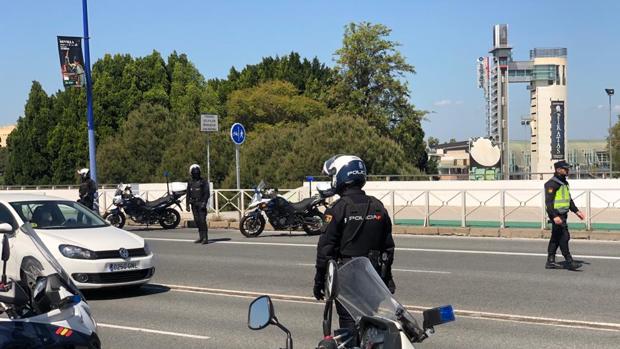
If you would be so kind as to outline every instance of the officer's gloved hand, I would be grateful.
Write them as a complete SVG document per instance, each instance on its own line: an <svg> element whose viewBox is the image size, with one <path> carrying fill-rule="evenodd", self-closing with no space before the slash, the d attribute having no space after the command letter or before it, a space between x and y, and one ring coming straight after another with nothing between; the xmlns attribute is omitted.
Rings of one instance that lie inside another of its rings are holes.
<svg viewBox="0 0 620 349"><path fill-rule="evenodd" d="M390 292L393 294L395 293L396 287L393 279L390 279L387 284L387 286Z"/></svg>
<svg viewBox="0 0 620 349"><path fill-rule="evenodd" d="M314 297L318 300L323 300L324 298L324 283L319 282L315 282L313 289L313 291Z"/></svg>

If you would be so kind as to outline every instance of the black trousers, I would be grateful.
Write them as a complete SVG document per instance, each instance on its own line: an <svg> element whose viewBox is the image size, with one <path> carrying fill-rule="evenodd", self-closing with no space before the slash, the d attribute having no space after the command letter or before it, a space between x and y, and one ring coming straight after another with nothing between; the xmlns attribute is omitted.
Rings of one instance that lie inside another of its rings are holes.
<svg viewBox="0 0 620 349"><path fill-rule="evenodd" d="M548 252L549 256L557 254L556 253L559 246L561 252L567 262L572 261L572 257L570 253L569 246L570 234L568 229L567 220L567 215L563 215L561 216L563 223L558 225L552 222L552 232L548 247Z"/></svg>
<svg viewBox="0 0 620 349"><path fill-rule="evenodd" d="M207 212L206 208L199 204L191 204L194 221L199 231L199 238L202 240L208 240Z"/></svg>
<svg viewBox="0 0 620 349"><path fill-rule="evenodd" d="M336 307L336 311L338 315L339 319L339 325L340 329L347 329L353 334L354 338L347 347L349 348L357 345L357 334L356 330L355 321L346 309L337 301L335 301Z"/></svg>

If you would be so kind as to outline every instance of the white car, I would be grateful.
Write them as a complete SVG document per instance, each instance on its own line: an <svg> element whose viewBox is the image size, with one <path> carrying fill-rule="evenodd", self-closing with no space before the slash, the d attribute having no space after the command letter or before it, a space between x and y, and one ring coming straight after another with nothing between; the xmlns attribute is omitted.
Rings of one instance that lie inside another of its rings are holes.
<svg viewBox="0 0 620 349"><path fill-rule="evenodd" d="M45 244L80 289L87 289L126 286L138 286L148 282L154 274L153 254L144 239L134 234L114 227L82 205L72 201L42 195L28 194L0 194L0 223L10 223L14 229L29 221ZM21 266L24 273L36 279L36 263Z"/></svg>

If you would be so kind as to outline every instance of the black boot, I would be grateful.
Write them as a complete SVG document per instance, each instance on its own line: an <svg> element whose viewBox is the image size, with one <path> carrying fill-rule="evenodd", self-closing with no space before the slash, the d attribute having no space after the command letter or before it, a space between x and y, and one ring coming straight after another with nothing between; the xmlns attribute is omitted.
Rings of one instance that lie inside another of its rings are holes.
<svg viewBox="0 0 620 349"><path fill-rule="evenodd" d="M199 232L199 238L193 242L199 244L200 244L201 242L202 244L205 239L204 235L205 236L204 232L200 231Z"/></svg>
<svg viewBox="0 0 620 349"><path fill-rule="evenodd" d="M204 242L203 241L203 239L201 238L198 239L193 242L197 244Z"/></svg>
<svg viewBox="0 0 620 349"><path fill-rule="evenodd" d="M582 267L582 264L573 260L571 255L567 255L569 256L565 256L565 264L566 268L572 271L574 271Z"/></svg>
<svg viewBox="0 0 620 349"><path fill-rule="evenodd" d="M209 242L208 243L208 238L207 234L204 234L204 237L201 243L204 245L204 244L208 244Z"/></svg>
<svg viewBox="0 0 620 349"><path fill-rule="evenodd" d="M556 269L557 267L557 265L555 261L555 254L549 254L545 266L546 269Z"/></svg>

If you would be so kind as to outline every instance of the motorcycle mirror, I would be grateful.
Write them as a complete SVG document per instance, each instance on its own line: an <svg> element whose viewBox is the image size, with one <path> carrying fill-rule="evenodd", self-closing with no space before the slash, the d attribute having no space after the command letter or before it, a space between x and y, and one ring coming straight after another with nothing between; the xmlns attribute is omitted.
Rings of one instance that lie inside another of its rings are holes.
<svg viewBox="0 0 620 349"><path fill-rule="evenodd" d="M443 306L426 310L423 312L423 316L424 320L423 325L424 329L429 329L435 326L447 323L448 322L455 321L455 316L453 308L450 304L445 306Z"/></svg>
<svg viewBox="0 0 620 349"><path fill-rule="evenodd" d="M253 330L260 330L268 326L272 321L274 317L274 312L273 305L269 296L262 296L257 298L251 303L249 307L248 320L248 327Z"/></svg>
<svg viewBox="0 0 620 349"><path fill-rule="evenodd" d="M326 276L325 289L325 298L330 301L335 300L338 294L338 275L337 271L338 267L336 262L334 260L330 260L328 263Z"/></svg>

